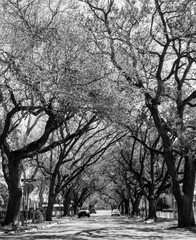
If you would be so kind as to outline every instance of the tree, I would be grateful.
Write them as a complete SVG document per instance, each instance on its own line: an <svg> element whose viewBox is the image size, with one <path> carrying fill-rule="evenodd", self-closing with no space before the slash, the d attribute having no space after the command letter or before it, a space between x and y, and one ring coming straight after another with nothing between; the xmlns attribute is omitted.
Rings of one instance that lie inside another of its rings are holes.
<svg viewBox="0 0 196 240"><path fill-rule="evenodd" d="M113 0L106 2L85 0L93 15L86 18L86 25L88 30L92 33L92 37L99 53L104 55L112 61L113 65L130 85L133 92L136 89L140 92L143 100L141 101L142 105L146 107L152 116L157 131L160 135L163 145L163 153L172 182L173 191L178 207L178 227L189 227L195 225L193 210L193 195L195 183L195 128L193 123L195 119L195 99L196 95L194 86L195 74L195 1L182 0L178 1L172 1L168 0L164 1L159 0L147 1L125 1L121 8L116 7ZM182 157L184 169L182 188L180 187L176 161L180 157Z"/></svg>

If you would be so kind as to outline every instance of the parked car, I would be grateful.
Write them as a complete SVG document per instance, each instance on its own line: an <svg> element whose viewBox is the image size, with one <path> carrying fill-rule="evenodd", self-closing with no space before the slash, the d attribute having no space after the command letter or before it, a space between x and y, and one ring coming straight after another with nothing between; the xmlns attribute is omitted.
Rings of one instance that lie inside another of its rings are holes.
<svg viewBox="0 0 196 240"><path fill-rule="evenodd" d="M113 209L111 213L111 216L121 216L120 211L117 209Z"/></svg>
<svg viewBox="0 0 196 240"><path fill-rule="evenodd" d="M93 208L90 209L90 214L94 213L95 214L96 214L96 210Z"/></svg>
<svg viewBox="0 0 196 240"><path fill-rule="evenodd" d="M78 212L78 218L82 217L86 217L84 216L89 217L90 217L90 213L88 209L80 209Z"/></svg>

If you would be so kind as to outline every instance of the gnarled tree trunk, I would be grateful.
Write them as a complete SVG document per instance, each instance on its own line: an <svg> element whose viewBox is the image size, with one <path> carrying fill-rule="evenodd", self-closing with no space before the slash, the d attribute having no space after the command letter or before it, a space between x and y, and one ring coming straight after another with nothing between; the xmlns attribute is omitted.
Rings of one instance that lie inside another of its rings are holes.
<svg viewBox="0 0 196 240"><path fill-rule="evenodd" d="M22 196L22 189L20 185L20 181L22 170L21 161L19 160L14 159L9 159L9 164L7 165L6 163L4 166L4 161L6 161L6 157L7 156L3 155L3 168L6 173L5 165L9 170L9 174L6 174L5 180L6 180L8 187L9 194L9 198L7 210L6 215L4 221L2 225L5 225L14 224L17 218L20 213L21 200Z"/></svg>

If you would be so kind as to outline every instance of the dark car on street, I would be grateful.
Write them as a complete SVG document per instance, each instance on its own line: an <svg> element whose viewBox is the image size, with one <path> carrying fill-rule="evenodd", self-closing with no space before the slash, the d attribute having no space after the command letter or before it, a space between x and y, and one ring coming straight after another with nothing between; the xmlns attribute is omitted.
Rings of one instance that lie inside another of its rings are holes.
<svg viewBox="0 0 196 240"><path fill-rule="evenodd" d="M88 209L80 209L78 212L78 218L85 217L90 217L90 213Z"/></svg>
<svg viewBox="0 0 196 240"><path fill-rule="evenodd" d="M96 214L96 210L93 208L90 209L90 214L94 213L95 214Z"/></svg>

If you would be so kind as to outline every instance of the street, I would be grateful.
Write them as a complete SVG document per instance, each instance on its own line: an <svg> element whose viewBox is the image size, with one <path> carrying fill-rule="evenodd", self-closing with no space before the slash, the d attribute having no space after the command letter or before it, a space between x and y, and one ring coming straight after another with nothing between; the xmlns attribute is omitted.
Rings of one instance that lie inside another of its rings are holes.
<svg viewBox="0 0 196 240"><path fill-rule="evenodd" d="M196 239L196 233L189 232L188 230L174 228L173 222L168 221L164 222L154 223L147 223L135 220L129 218L124 216L117 217L112 217L110 211L97 211L97 214L92 214L90 218L66 218L63 223L47 227L41 230L35 230L21 233L17 233L1 234L0 239L11 240L15 239L22 240L51 240L49 239L58 240L89 240L94 239L98 240L102 239L109 240L148 239L152 240L167 239L171 240L174 239L178 240L185 239L191 240Z"/></svg>

